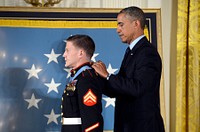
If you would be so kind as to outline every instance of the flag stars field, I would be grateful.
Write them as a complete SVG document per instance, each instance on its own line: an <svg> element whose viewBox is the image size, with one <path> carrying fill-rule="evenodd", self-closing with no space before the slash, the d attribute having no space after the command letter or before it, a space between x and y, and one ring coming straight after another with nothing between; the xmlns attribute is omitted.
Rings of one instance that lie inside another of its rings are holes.
<svg viewBox="0 0 200 132"><path fill-rule="evenodd" d="M57 58L62 54L55 54L54 49L52 49L50 54L43 54L48 57L48 61L47 64L48 64L53 61L56 63L58 63L58 62Z"/></svg>
<svg viewBox="0 0 200 132"><path fill-rule="evenodd" d="M52 109L50 114L43 115L48 118L48 120L47 124L51 124L49 123L53 122L57 124L58 124L57 118L60 117L60 114L55 114L54 109Z"/></svg>
<svg viewBox="0 0 200 132"><path fill-rule="evenodd" d="M39 79L38 74L41 70L42 72L42 69L38 69L40 68L36 69L34 63L31 68L32 69L25 69L25 72L26 70L29 74L28 79L32 78L30 77L34 77L38 79Z"/></svg>
<svg viewBox="0 0 200 132"><path fill-rule="evenodd" d="M31 109L29 108L34 107L38 109L39 109L38 104L42 99L36 99L34 93L33 93L30 99L24 99L27 103L28 101L28 108L26 109Z"/></svg>
<svg viewBox="0 0 200 132"><path fill-rule="evenodd" d="M48 92L46 93L50 93L52 91L56 91L54 92L58 93L58 88L56 88L62 84L60 83L55 83L54 78L52 78L50 83L45 83L45 84L48 88Z"/></svg>

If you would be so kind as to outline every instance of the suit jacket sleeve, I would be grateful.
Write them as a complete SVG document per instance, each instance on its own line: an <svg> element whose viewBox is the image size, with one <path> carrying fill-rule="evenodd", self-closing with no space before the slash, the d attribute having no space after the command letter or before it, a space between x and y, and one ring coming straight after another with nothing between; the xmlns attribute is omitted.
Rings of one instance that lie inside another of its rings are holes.
<svg viewBox="0 0 200 132"><path fill-rule="evenodd" d="M139 44L140 46L137 45L135 49L133 49L132 55L129 56L127 64L121 66L119 73L116 75L111 75L108 81L107 89L105 93L106 93L112 97L115 96L125 95L130 96L135 96L133 97L139 96L145 93L146 92L152 92L156 89L159 88L160 83L161 71L162 68L161 59L156 49L152 45L147 42L145 43L141 43Z"/></svg>

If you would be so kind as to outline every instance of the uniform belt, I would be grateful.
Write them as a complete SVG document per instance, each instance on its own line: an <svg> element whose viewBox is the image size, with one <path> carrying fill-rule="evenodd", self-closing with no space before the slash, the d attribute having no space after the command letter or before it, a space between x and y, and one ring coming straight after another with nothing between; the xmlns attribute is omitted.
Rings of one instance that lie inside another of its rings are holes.
<svg viewBox="0 0 200 132"><path fill-rule="evenodd" d="M81 118L68 118L62 117L62 125L78 125L83 124L81 122Z"/></svg>

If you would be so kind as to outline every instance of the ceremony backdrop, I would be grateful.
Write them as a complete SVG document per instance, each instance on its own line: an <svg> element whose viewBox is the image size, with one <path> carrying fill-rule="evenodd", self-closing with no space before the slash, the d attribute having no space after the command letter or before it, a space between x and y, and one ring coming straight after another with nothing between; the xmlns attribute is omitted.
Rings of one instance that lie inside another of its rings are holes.
<svg viewBox="0 0 200 132"><path fill-rule="evenodd" d="M61 119L60 113L61 97L66 84L68 83L70 69L66 69L64 66L64 60L62 56L64 52L65 44L64 40L71 35L80 34L86 34L92 37L96 44L96 50L94 55L92 58L93 61L102 60L107 66L108 72L115 74L118 72L127 45L122 43L116 32L116 17L119 9L111 10L103 10L105 11L95 9L64 10L60 9L55 11L40 10L18 8L20 9L0 9L0 77L0 131L7 132L59 132L61 125L60 121ZM145 34L150 41L156 46L162 58L160 27L160 10L144 10L146 15L146 23ZM113 131L114 111L114 98L110 98L103 96L102 100L103 106L104 128L105 131ZM163 119L165 119L165 112L163 86L163 76L162 74L161 85L161 107Z"/></svg>

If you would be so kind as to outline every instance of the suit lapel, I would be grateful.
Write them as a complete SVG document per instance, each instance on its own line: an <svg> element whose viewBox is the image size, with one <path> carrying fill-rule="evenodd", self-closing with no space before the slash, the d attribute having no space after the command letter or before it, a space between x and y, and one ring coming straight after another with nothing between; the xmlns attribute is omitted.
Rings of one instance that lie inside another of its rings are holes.
<svg viewBox="0 0 200 132"><path fill-rule="evenodd" d="M143 37L142 39L137 42L139 43L136 43L136 44L133 48L128 54L126 57L128 58L124 58L122 63L122 67L126 67L130 62L131 59L135 54L138 49L143 46L143 42L144 44L147 40L148 41L146 37Z"/></svg>

